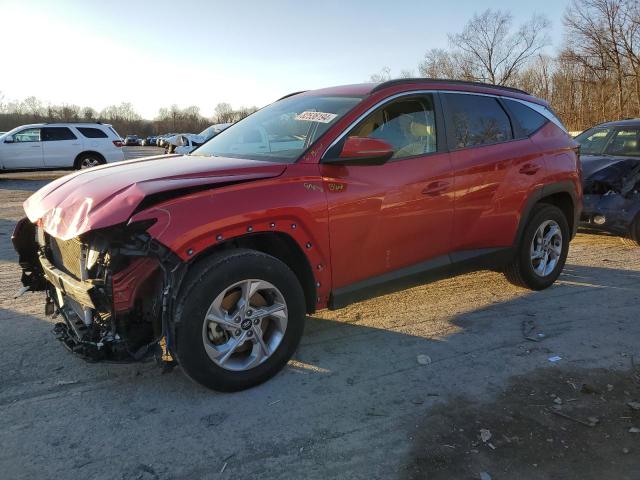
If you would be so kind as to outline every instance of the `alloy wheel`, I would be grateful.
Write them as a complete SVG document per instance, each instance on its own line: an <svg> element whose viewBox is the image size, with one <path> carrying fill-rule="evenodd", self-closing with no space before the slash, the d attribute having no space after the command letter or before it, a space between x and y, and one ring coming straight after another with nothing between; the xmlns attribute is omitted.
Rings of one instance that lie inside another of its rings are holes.
<svg viewBox="0 0 640 480"><path fill-rule="evenodd" d="M557 222L553 220L547 220L539 226L531 242L530 253L531 264L535 273L541 277L545 277L551 274L556 267L561 257L563 243L562 232Z"/></svg>
<svg viewBox="0 0 640 480"><path fill-rule="evenodd" d="M81 160L80 164L80 168L83 169L94 167L100 165L100 161L97 159L90 157L86 157Z"/></svg>
<svg viewBox="0 0 640 480"><path fill-rule="evenodd" d="M217 365L227 370L238 371L248 370L266 361L278 348L285 334L288 321L288 312L286 303L282 294L275 286L265 280L249 279L234 284L222 291L211 304L203 321L202 338L207 355Z"/></svg>

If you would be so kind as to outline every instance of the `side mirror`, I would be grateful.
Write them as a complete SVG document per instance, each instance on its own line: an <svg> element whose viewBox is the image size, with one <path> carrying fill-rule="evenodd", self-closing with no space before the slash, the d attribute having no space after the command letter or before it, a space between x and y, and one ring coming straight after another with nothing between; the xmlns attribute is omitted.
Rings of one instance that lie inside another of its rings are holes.
<svg viewBox="0 0 640 480"><path fill-rule="evenodd" d="M345 141L341 152L338 158L329 158L323 159L323 163L338 165L382 165L392 158L394 151L392 146L384 140L364 137L348 137Z"/></svg>
<svg viewBox="0 0 640 480"><path fill-rule="evenodd" d="M14 143L14 139L12 135L8 135L4 138L4 142L7 143Z"/></svg>

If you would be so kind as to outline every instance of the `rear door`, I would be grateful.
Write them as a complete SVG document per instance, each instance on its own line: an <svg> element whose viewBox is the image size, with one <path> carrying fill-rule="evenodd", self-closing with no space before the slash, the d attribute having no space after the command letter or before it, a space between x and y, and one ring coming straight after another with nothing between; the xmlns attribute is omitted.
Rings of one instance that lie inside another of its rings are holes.
<svg viewBox="0 0 640 480"><path fill-rule="evenodd" d="M70 128L66 127L43 127L42 132L44 163L45 167L50 168L69 168L73 167L76 156L80 153L82 146L82 142Z"/></svg>
<svg viewBox="0 0 640 480"><path fill-rule="evenodd" d="M449 248L453 215L452 176L451 167L442 132L442 121L435 94L422 94L398 99L381 106L351 130L346 136L379 138L394 146L395 156L383 165L342 166L326 164L320 166L328 202L333 284L338 289L370 278L388 274L402 276L403 269L427 260L446 255ZM325 156L339 155L343 141L326 152Z"/></svg>
<svg viewBox="0 0 640 480"><path fill-rule="evenodd" d="M13 134L13 142L9 143L5 141L0 147L1 162L5 169L43 168L43 149L41 139L41 128L27 128Z"/></svg>
<svg viewBox="0 0 640 480"><path fill-rule="evenodd" d="M525 201L535 188L542 185L545 172L544 158L539 149L521 130L518 125L513 123L503 100L493 96L452 92L442 94L455 187L455 214L452 239L452 252L473 252L480 254L486 249L510 247L513 243Z"/></svg>

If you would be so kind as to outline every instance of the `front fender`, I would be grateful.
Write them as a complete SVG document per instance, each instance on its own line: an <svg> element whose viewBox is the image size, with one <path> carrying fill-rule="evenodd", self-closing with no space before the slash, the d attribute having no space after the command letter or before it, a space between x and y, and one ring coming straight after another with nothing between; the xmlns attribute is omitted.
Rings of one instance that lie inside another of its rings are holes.
<svg viewBox="0 0 640 480"><path fill-rule="evenodd" d="M327 299L331 288L331 277L327 203L317 165L305 164L288 165L286 173L279 177L254 181L186 195L151 207L136 214L130 219L131 223L152 218L158 221L147 231L153 238L170 249L184 261L189 262L216 245L256 233L273 232L284 234L292 238L304 253L314 273L319 297Z"/></svg>

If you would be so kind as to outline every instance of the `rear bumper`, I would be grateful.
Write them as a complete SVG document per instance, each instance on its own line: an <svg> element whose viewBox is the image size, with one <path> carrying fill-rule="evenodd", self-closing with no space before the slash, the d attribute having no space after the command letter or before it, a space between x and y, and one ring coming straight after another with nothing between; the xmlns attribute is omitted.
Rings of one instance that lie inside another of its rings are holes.
<svg viewBox="0 0 640 480"><path fill-rule="evenodd" d="M124 154L124 153L121 148L116 148L112 150L105 154L105 159L107 163L110 163L118 161L122 161L125 159Z"/></svg>

